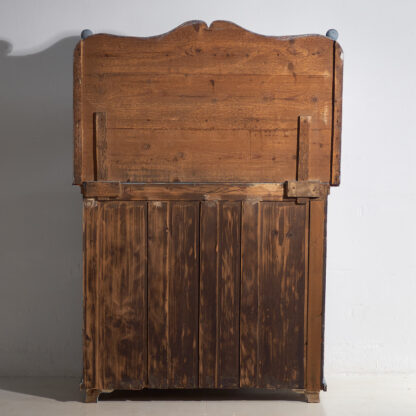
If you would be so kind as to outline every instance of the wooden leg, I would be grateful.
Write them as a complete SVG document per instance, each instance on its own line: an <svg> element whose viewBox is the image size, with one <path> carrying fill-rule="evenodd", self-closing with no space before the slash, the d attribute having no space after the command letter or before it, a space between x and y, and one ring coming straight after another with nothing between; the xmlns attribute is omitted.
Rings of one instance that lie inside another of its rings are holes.
<svg viewBox="0 0 416 416"><path fill-rule="evenodd" d="M319 403L320 401L319 394L321 393L317 392L305 392L305 397L307 402L310 403Z"/></svg>
<svg viewBox="0 0 416 416"><path fill-rule="evenodd" d="M101 391L102 390L92 389L86 389L85 394L85 403L97 403L99 395L100 395Z"/></svg>

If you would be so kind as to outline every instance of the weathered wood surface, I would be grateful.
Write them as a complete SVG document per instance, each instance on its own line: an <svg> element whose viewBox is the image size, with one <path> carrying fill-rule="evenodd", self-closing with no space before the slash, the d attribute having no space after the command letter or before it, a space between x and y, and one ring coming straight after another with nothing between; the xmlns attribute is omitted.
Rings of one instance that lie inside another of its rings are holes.
<svg viewBox="0 0 416 416"><path fill-rule="evenodd" d="M278 201L283 200L284 194L284 187L282 183L266 183L244 184L233 183L201 184L138 184L111 182L88 182L83 184L83 195L87 198L116 198L119 200L239 200L259 200Z"/></svg>
<svg viewBox="0 0 416 416"><path fill-rule="evenodd" d="M340 184L341 146L342 111L342 100L343 78L343 52L341 46L336 42L334 42L334 59L333 82L333 126L332 130L331 171L331 185L337 186Z"/></svg>
<svg viewBox="0 0 416 416"><path fill-rule="evenodd" d="M147 242L146 229L146 204L139 202L130 203L118 202L109 202L104 205L88 199L84 203L84 225L85 263L84 293L85 315L84 350L84 384L87 388L108 389L120 388L129 389L138 389L147 385L147 325L146 321L147 305L146 246Z"/></svg>
<svg viewBox="0 0 416 416"><path fill-rule="evenodd" d="M322 374L323 323L323 294L325 283L325 259L326 237L326 200L311 200L309 219L310 223L309 236L309 260L308 283L308 324L306 360L307 364L306 373L306 383L305 387L307 392L319 392L321 388Z"/></svg>
<svg viewBox="0 0 416 416"><path fill-rule="evenodd" d="M326 228L326 200L330 185L339 185L341 136L342 50L338 44L322 36L272 37L257 35L228 22L217 21L208 26L202 22L190 22L166 34L149 38L133 38L98 34L78 43L74 57L74 183L82 186L84 201L84 382L88 400L95 401L100 392L117 389L168 388L287 388L304 392L308 401L318 401L322 377Z"/></svg>
<svg viewBox="0 0 416 416"><path fill-rule="evenodd" d="M304 373L303 349L304 329L305 256L305 226L306 212L305 205L297 205L293 203L251 202L243 202L242 240L241 315L240 344L241 354L241 373L240 386L245 387L255 387L268 388L279 387L302 388Z"/></svg>
<svg viewBox="0 0 416 416"><path fill-rule="evenodd" d="M205 202L201 204L201 230L200 239L201 243L200 262L200 337L199 341L200 359L200 371L199 376L201 387L214 388L239 387L239 316L240 294L240 265L241 261L240 248L241 202Z"/></svg>
<svg viewBox="0 0 416 416"><path fill-rule="evenodd" d="M93 136L93 113L105 112L107 116L107 180L139 182L277 182L296 179L298 116L310 116L310 178L329 183L332 169L336 170L336 143L332 146L333 120L334 42L324 36L273 37L254 34L228 22L217 21L208 26L202 22L190 22L167 34L150 38L135 38L106 35L94 35L81 42L75 55L77 79L81 80L74 93L76 97L75 112L77 121L75 159L75 183L94 180L95 152Z"/></svg>
<svg viewBox="0 0 416 416"><path fill-rule="evenodd" d="M84 205L85 286L84 387L91 389L137 389L145 387L219 388L246 387L273 388L282 387L304 389L304 358L306 257L305 238L308 205L298 205L294 202L230 201L97 201L87 198ZM312 269L313 263L309 263L319 287L313 292L315 303L320 295L319 270ZM319 302L308 308L316 313Z"/></svg>

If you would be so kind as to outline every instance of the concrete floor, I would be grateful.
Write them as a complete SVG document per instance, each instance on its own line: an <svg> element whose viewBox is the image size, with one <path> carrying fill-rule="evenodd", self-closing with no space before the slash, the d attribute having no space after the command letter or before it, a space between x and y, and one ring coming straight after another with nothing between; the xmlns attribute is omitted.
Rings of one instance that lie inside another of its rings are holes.
<svg viewBox="0 0 416 416"><path fill-rule="evenodd" d="M286 393L263 393L259 394L230 392L224 393L212 392L202 395L194 392L142 393L132 395L127 393L103 397L98 404L86 404L81 401L83 397L78 386L78 378L0 378L0 416L18 416L105 415L147 415L151 416L166 415L196 416L200 415L231 416L244 415L267 416L271 415L340 416L346 415L351 416L359 415L372 416L416 416L416 375L340 376L327 376L328 392L321 392L321 404L308 404L297 400L298 396Z"/></svg>

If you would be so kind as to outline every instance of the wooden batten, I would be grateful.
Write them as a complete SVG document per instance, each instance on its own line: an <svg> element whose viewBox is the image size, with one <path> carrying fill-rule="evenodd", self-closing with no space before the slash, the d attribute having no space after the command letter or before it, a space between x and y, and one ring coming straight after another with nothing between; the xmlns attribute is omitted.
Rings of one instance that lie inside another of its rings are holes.
<svg viewBox="0 0 416 416"><path fill-rule="evenodd" d="M340 175L341 141L342 117L342 98L343 76L343 52L341 46L336 42L334 42L334 57L333 80L333 113L332 130L331 153L331 185L336 186L340 185Z"/></svg>
<svg viewBox="0 0 416 416"><path fill-rule="evenodd" d="M94 132L95 154L95 177L97 181L107 180L108 176L107 161L107 131L106 112L94 112Z"/></svg>
<svg viewBox="0 0 416 416"><path fill-rule="evenodd" d="M85 198L132 200L199 200L203 201L218 200L248 200L279 201L283 200L284 194L284 187L282 183L269 184L267 183L243 184L224 184L220 183L212 184L141 184L110 182L88 182L83 184L83 194Z"/></svg>
<svg viewBox="0 0 416 416"><path fill-rule="evenodd" d="M296 177L298 181L305 181L309 179L310 152L310 140L311 120L311 116L300 116L298 119L298 144L297 167L297 173Z"/></svg>

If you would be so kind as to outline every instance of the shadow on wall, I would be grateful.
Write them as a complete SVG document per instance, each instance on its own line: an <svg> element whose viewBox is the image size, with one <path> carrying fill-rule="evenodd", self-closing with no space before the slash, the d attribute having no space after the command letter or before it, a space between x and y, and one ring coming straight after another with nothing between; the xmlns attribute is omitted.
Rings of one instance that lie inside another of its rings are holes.
<svg viewBox="0 0 416 416"><path fill-rule="evenodd" d="M72 187L72 158L73 150L72 127L72 62L73 50L80 37L70 37L61 40L43 52L25 56L9 56L12 44L0 40L0 140L1 200L0 265L0 376L54 375L81 376L82 280L82 226L81 217L82 209L79 189Z"/></svg>

